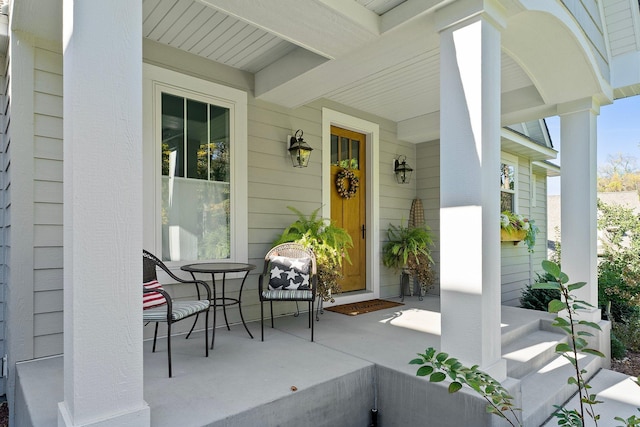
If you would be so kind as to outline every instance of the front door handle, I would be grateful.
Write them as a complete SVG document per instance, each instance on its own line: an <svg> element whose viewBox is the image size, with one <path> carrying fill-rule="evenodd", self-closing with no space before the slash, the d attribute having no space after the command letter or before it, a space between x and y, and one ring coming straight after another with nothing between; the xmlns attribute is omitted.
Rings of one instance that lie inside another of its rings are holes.
<svg viewBox="0 0 640 427"><path fill-rule="evenodd" d="M362 234L362 239L365 239L366 233L366 228L364 224L361 226Z"/></svg>

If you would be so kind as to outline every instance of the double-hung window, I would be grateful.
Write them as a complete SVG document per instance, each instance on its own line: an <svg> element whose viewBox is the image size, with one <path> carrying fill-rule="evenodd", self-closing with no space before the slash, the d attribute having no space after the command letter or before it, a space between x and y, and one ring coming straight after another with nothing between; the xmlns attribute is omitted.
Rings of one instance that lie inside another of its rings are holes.
<svg viewBox="0 0 640 427"><path fill-rule="evenodd" d="M517 180L518 176L517 165L517 157L503 152L501 156L500 177L500 201L501 205L500 208L501 212L506 211L517 213L517 196L518 184Z"/></svg>
<svg viewBox="0 0 640 427"><path fill-rule="evenodd" d="M151 110L148 123L152 126L148 152L153 152L152 159L145 159L152 188L144 188L154 193L153 227L145 227L145 246L151 245L164 261L185 263L191 261L214 260L246 261L247 252L246 127L246 93L209 82L155 67L145 65L145 103ZM146 102L149 95L152 102Z"/></svg>

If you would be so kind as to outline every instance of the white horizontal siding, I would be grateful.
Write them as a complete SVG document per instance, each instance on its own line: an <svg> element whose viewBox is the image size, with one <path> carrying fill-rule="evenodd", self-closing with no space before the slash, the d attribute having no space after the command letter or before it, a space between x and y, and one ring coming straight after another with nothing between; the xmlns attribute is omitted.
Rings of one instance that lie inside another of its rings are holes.
<svg viewBox="0 0 640 427"><path fill-rule="evenodd" d="M417 145L416 164L414 174L416 181L416 191L417 197L421 200L423 205L426 225L431 228L433 238L435 245L432 249L432 257L435 263L434 267L436 275L436 282L429 293L440 294L439 269L440 254L439 250L440 220L440 140L435 140Z"/></svg>
<svg viewBox="0 0 640 427"><path fill-rule="evenodd" d="M63 221L62 214L63 192L63 95L62 56L60 52L38 46L35 50L34 98L34 262L34 357L41 357L62 353L63 283Z"/></svg>
<svg viewBox="0 0 640 427"><path fill-rule="evenodd" d="M640 28L636 28L634 24L634 12L631 8L638 7L637 3L627 0L608 0L604 2L604 16L607 28L611 52L611 56L616 56L640 49L638 41L638 32Z"/></svg>
<svg viewBox="0 0 640 427"><path fill-rule="evenodd" d="M602 74L608 81L609 77L608 55L603 27L603 20L600 14L599 4L597 0L563 0L563 3L572 14L586 35L590 43Z"/></svg>

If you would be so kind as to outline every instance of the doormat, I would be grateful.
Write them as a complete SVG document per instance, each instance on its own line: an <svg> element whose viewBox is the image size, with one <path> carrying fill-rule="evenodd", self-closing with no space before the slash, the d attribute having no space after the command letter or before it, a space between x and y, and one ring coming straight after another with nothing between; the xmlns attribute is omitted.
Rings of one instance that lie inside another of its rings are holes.
<svg viewBox="0 0 640 427"><path fill-rule="evenodd" d="M404 305L405 304L379 299L375 299L359 302L340 305L324 308L324 310L335 312L351 316L372 312L380 310Z"/></svg>

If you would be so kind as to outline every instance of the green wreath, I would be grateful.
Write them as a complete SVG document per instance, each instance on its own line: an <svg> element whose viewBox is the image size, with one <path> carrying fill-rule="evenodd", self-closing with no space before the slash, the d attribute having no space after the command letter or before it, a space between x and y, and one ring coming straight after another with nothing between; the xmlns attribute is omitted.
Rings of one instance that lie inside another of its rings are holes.
<svg viewBox="0 0 640 427"><path fill-rule="evenodd" d="M337 173L335 182L338 194L345 199L349 199L355 196L359 185L359 180L351 170L347 169L343 169ZM348 187L345 186L345 180L348 180Z"/></svg>

